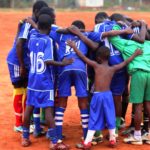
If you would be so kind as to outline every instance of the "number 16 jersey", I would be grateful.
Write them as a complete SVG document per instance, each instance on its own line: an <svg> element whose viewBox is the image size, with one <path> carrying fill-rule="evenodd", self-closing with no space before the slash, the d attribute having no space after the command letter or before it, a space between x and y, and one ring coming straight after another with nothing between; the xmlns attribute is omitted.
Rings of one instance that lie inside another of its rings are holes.
<svg viewBox="0 0 150 150"><path fill-rule="evenodd" d="M29 90L38 91L44 92L49 91L54 88L53 69L53 67L51 66L47 66L45 63L45 61L49 60L53 60L53 48L52 39L47 35L38 33L31 34L28 46L29 47L30 55L31 69L30 67L29 77L28 88Z"/></svg>

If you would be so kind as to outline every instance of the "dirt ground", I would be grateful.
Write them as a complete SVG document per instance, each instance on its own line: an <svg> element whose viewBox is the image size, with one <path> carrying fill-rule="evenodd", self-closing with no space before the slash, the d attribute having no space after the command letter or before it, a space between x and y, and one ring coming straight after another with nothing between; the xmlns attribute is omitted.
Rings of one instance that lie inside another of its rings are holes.
<svg viewBox="0 0 150 150"><path fill-rule="evenodd" d="M48 150L49 141L44 138L35 139L31 136L32 143L31 147L27 148L22 148L20 145L21 138L21 134L13 132L14 120L14 115L12 97L12 91L13 89L9 77L6 61L7 54L12 46L15 35L18 21L23 18L31 15L29 11L4 11L0 10L0 107L1 105L0 114L0 150L25 150L23 149L30 150ZM81 127L79 123L80 119L79 115L79 111L77 105L77 100L75 96L69 98L67 110L65 114L64 125L64 133L66 136L65 143L70 144L72 149L76 149L74 147L75 143L79 142L82 133L81 131ZM97 12L57 12L57 24L64 27L70 25L73 20L78 19L82 19L86 24L87 29L92 29L94 25L94 17ZM125 149L135 150L133 149L146 150L150 150L150 146L146 145L138 146L124 144L122 141L123 137L120 137L118 145L116 149L127 150ZM123 13L136 19L143 19L150 23L150 13L132 12L123 12ZM107 141L103 142L103 143L93 147L92 150L107 149L111 149L107 147ZM128 125L130 118L130 106L128 112L126 119ZM112 12L107 12L110 14ZM74 91L73 94L74 96Z"/></svg>

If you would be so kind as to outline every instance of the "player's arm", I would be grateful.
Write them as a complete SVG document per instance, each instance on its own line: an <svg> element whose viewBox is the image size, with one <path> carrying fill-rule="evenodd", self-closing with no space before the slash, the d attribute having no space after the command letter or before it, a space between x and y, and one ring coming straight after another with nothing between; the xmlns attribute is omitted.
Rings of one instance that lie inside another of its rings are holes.
<svg viewBox="0 0 150 150"><path fill-rule="evenodd" d="M138 34L134 34L132 38L132 40L133 40L140 43L144 43L146 36L147 30L146 23L142 21L139 22L141 22L141 26L140 33Z"/></svg>
<svg viewBox="0 0 150 150"><path fill-rule="evenodd" d="M103 32L102 37L102 38L115 36L125 34L132 34L133 32L134 31L130 28L127 28L123 30L112 30L107 32Z"/></svg>
<svg viewBox="0 0 150 150"><path fill-rule="evenodd" d="M91 60L81 53L77 48L75 42L74 42L70 40L68 40L67 43L70 47L72 47L78 56L86 63L91 66L95 68L97 65L97 63L96 62Z"/></svg>
<svg viewBox="0 0 150 150"><path fill-rule="evenodd" d="M16 46L16 50L19 62L20 66L20 73L21 77L24 77L26 75L26 71L23 57L23 50L24 52L23 47L24 43L25 45L26 40L24 39L18 39L17 42Z"/></svg>
<svg viewBox="0 0 150 150"><path fill-rule="evenodd" d="M72 25L71 27L67 28L69 32L70 32L75 35L76 35L90 48L94 50L96 50L98 48L99 44L86 37L81 31L81 30L76 27L77 26Z"/></svg>
<svg viewBox="0 0 150 150"><path fill-rule="evenodd" d="M147 29L146 36L146 40L150 40L150 29Z"/></svg>
<svg viewBox="0 0 150 150"><path fill-rule="evenodd" d="M24 61L24 44L25 44L28 37L29 31L31 25L28 23L24 23L21 27L19 32L18 34L16 46L16 50L20 66L20 74L23 78L26 74L26 71Z"/></svg>
<svg viewBox="0 0 150 150"><path fill-rule="evenodd" d="M73 63L73 59L65 59L64 57L63 61L60 62L52 60L46 60L45 63L47 65L60 66L65 66Z"/></svg>
<svg viewBox="0 0 150 150"><path fill-rule="evenodd" d="M136 57L137 57L137 56L142 54L142 50L138 49L132 54L134 55L131 55L128 59L117 65L115 65L113 66L113 70L116 71L122 68L128 64Z"/></svg>

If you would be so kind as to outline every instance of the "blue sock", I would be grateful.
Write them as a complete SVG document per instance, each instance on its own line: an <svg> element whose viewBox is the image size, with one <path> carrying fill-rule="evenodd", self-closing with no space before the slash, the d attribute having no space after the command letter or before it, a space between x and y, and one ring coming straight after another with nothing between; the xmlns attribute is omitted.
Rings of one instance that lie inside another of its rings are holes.
<svg viewBox="0 0 150 150"><path fill-rule="evenodd" d="M83 109L85 110L80 110L80 113L82 122L82 126L84 139L85 139L87 134L88 128L89 114L89 110L87 109Z"/></svg>
<svg viewBox="0 0 150 150"><path fill-rule="evenodd" d="M56 130L56 128L48 128L48 129L47 133L49 137L53 144L56 144L58 140Z"/></svg>
<svg viewBox="0 0 150 150"><path fill-rule="evenodd" d="M29 128L27 128L23 126L23 138L29 139Z"/></svg>
<svg viewBox="0 0 150 150"><path fill-rule="evenodd" d="M40 122L40 108L34 108L33 115L34 122L35 126L35 130L36 132L40 132L41 131Z"/></svg>
<svg viewBox="0 0 150 150"><path fill-rule="evenodd" d="M55 109L55 122L57 134L58 139L62 140L62 130L63 120L65 109L66 108L58 107Z"/></svg>

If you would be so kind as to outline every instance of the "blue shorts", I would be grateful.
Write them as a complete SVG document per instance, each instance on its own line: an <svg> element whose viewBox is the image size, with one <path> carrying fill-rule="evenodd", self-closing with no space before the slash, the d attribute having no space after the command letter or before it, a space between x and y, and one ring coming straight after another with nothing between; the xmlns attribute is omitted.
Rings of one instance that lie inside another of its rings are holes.
<svg viewBox="0 0 150 150"><path fill-rule="evenodd" d="M37 108L41 108L52 107L54 106L54 90L46 91L36 91L28 89L27 92L27 98L26 105L29 106L33 106Z"/></svg>
<svg viewBox="0 0 150 150"><path fill-rule="evenodd" d="M28 81L28 75L29 71L27 68L27 74L25 78L22 78L20 75L20 66L19 65L11 64L8 63L8 68L10 76L11 81L13 85L17 84L17 83L21 84Z"/></svg>
<svg viewBox="0 0 150 150"><path fill-rule="evenodd" d="M59 77L58 90L59 97L67 97L71 95L71 86L75 86L76 94L77 97L87 97L88 95L88 91L87 93L88 88L88 84L87 75L85 72L77 70L68 70L70 71L66 71L62 73Z"/></svg>
<svg viewBox="0 0 150 150"><path fill-rule="evenodd" d="M107 124L108 129L114 129L116 126L115 122L116 122L115 110L114 103L111 91L106 91L104 92L94 92L93 95L90 105L90 109L89 122L88 129L91 130L100 130L104 129Z"/></svg>
<svg viewBox="0 0 150 150"><path fill-rule="evenodd" d="M110 88L112 92L113 95L117 96L122 95L125 89L126 85L126 77L127 79L126 74L125 72L118 72L120 73L115 73L112 79Z"/></svg>

